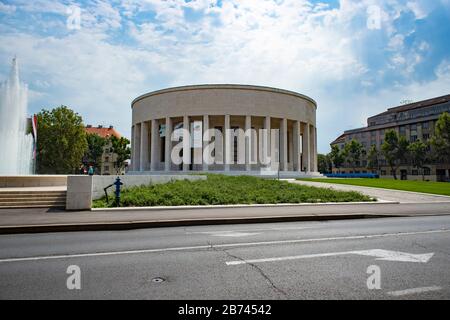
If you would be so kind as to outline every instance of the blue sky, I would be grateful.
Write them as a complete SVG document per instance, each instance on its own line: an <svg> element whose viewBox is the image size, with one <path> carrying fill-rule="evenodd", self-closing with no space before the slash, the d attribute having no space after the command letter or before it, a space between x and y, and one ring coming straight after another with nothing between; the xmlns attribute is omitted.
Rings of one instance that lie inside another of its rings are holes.
<svg viewBox="0 0 450 320"><path fill-rule="evenodd" d="M295 0L142 0L86 1L30 0L0 1L0 79L6 79L12 57L17 54L21 67L21 78L29 87L29 113L64 104L79 112L87 124L113 125L126 136L130 135L131 112L130 103L137 96L150 91L172 86L207 83L237 83L272 86L296 91L310 96L318 102L319 152L328 152L330 142L345 130L366 125L367 117L399 104L403 100L419 100L450 93L450 0L354 0L315 1ZM80 8L80 28L73 28L76 21L73 8Z"/></svg>

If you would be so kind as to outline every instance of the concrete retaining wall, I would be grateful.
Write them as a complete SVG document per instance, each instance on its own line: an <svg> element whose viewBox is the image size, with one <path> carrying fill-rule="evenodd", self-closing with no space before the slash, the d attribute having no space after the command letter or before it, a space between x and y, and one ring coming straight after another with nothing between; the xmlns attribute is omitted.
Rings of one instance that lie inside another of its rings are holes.
<svg viewBox="0 0 450 320"><path fill-rule="evenodd" d="M66 210L88 210L92 208L92 200L101 198L104 194L104 188L115 182L116 176L68 176L67 181L67 191ZM166 183L175 180L206 180L207 176L197 175L137 175L133 176L129 175L120 176L120 178L124 188L144 185Z"/></svg>
<svg viewBox="0 0 450 320"><path fill-rule="evenodd" d="M13 187L34 187L63 186L67 186L67 175L24 175L20 176L0 176L0 188Z"/></svg>

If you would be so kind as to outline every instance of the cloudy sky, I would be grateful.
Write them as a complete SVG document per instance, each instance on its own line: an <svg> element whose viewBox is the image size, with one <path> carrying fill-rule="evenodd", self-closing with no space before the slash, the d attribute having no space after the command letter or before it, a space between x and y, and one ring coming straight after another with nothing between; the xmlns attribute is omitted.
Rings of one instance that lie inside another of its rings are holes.
<svg viewBox="0 0 450 320"><path fill-rule="evenodd" d="M140 94L171 86L208 83L235 83L272 86L296 91L313 97L318 103L319 152L328 152L330 142L344 130L364 126L368 117L407 100L420 100L450 93L450 0L334 0L330 1L302 0L97 0L75 1L51 0L0 0L0 81L7 77L12 57L16 54L20 62L22 80L29 85L29 113L65 104L82 114L86 124L113 125L126 136L130 135L131 101Z"/></svg>

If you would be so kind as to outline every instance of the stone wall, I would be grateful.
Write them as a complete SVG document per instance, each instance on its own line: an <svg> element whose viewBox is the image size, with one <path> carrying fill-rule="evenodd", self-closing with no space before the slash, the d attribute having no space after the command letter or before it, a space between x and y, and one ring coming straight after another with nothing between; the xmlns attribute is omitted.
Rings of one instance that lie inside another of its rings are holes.
<svg viewBox="0 0 450 320"><path fill-rule="evenodd" d="M66 210L88 210L92 208L92 201L101 198L104 194L104 188L114 183L116 176L68 176L67 181L67 191ZM124 175L119 177L123 184L122 188L145 185L166 183L175 180L206 180L208 177L201 175ZM110 192L114 190L115 186L113 186Z"/></svg>
<svg viewBox="0 0 450 320"><path fill-rule="evenodd" d="M22 176L0 176L0 188L13 187L38 187L61 186L67 186L67 175L24 175Z"/></svg>

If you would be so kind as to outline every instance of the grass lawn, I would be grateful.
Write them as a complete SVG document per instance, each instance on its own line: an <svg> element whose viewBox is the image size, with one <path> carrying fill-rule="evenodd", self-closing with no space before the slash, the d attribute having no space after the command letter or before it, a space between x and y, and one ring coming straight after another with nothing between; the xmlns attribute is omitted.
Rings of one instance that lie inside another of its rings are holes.
<svg viewBox="0 0 450 320"><path fill-rule="evenodd" d="M346 192L298 185L282 181L246 176L229 176L210 174L207 180L190 181L180 180L162 184L134 187L124 189L121 195L121 206L127 207L152 206L208 205L239 204L265 204L288 203L308 203L374 201L370 197L354 192ZM107 205L105 198L93 201L93 207L113 207L113 201L111 196Z"/></svg>
<svg viewBox="0 0 450 320"><path fill-rule="evenodd" d="M450 183L444 182L416 181L403 180L381 179L364 179L360 178L348 179L331 179L298 179L300 180L331 183L363 186L390 189L409 191L433 194L443 195L450 196Z"/></svg>

